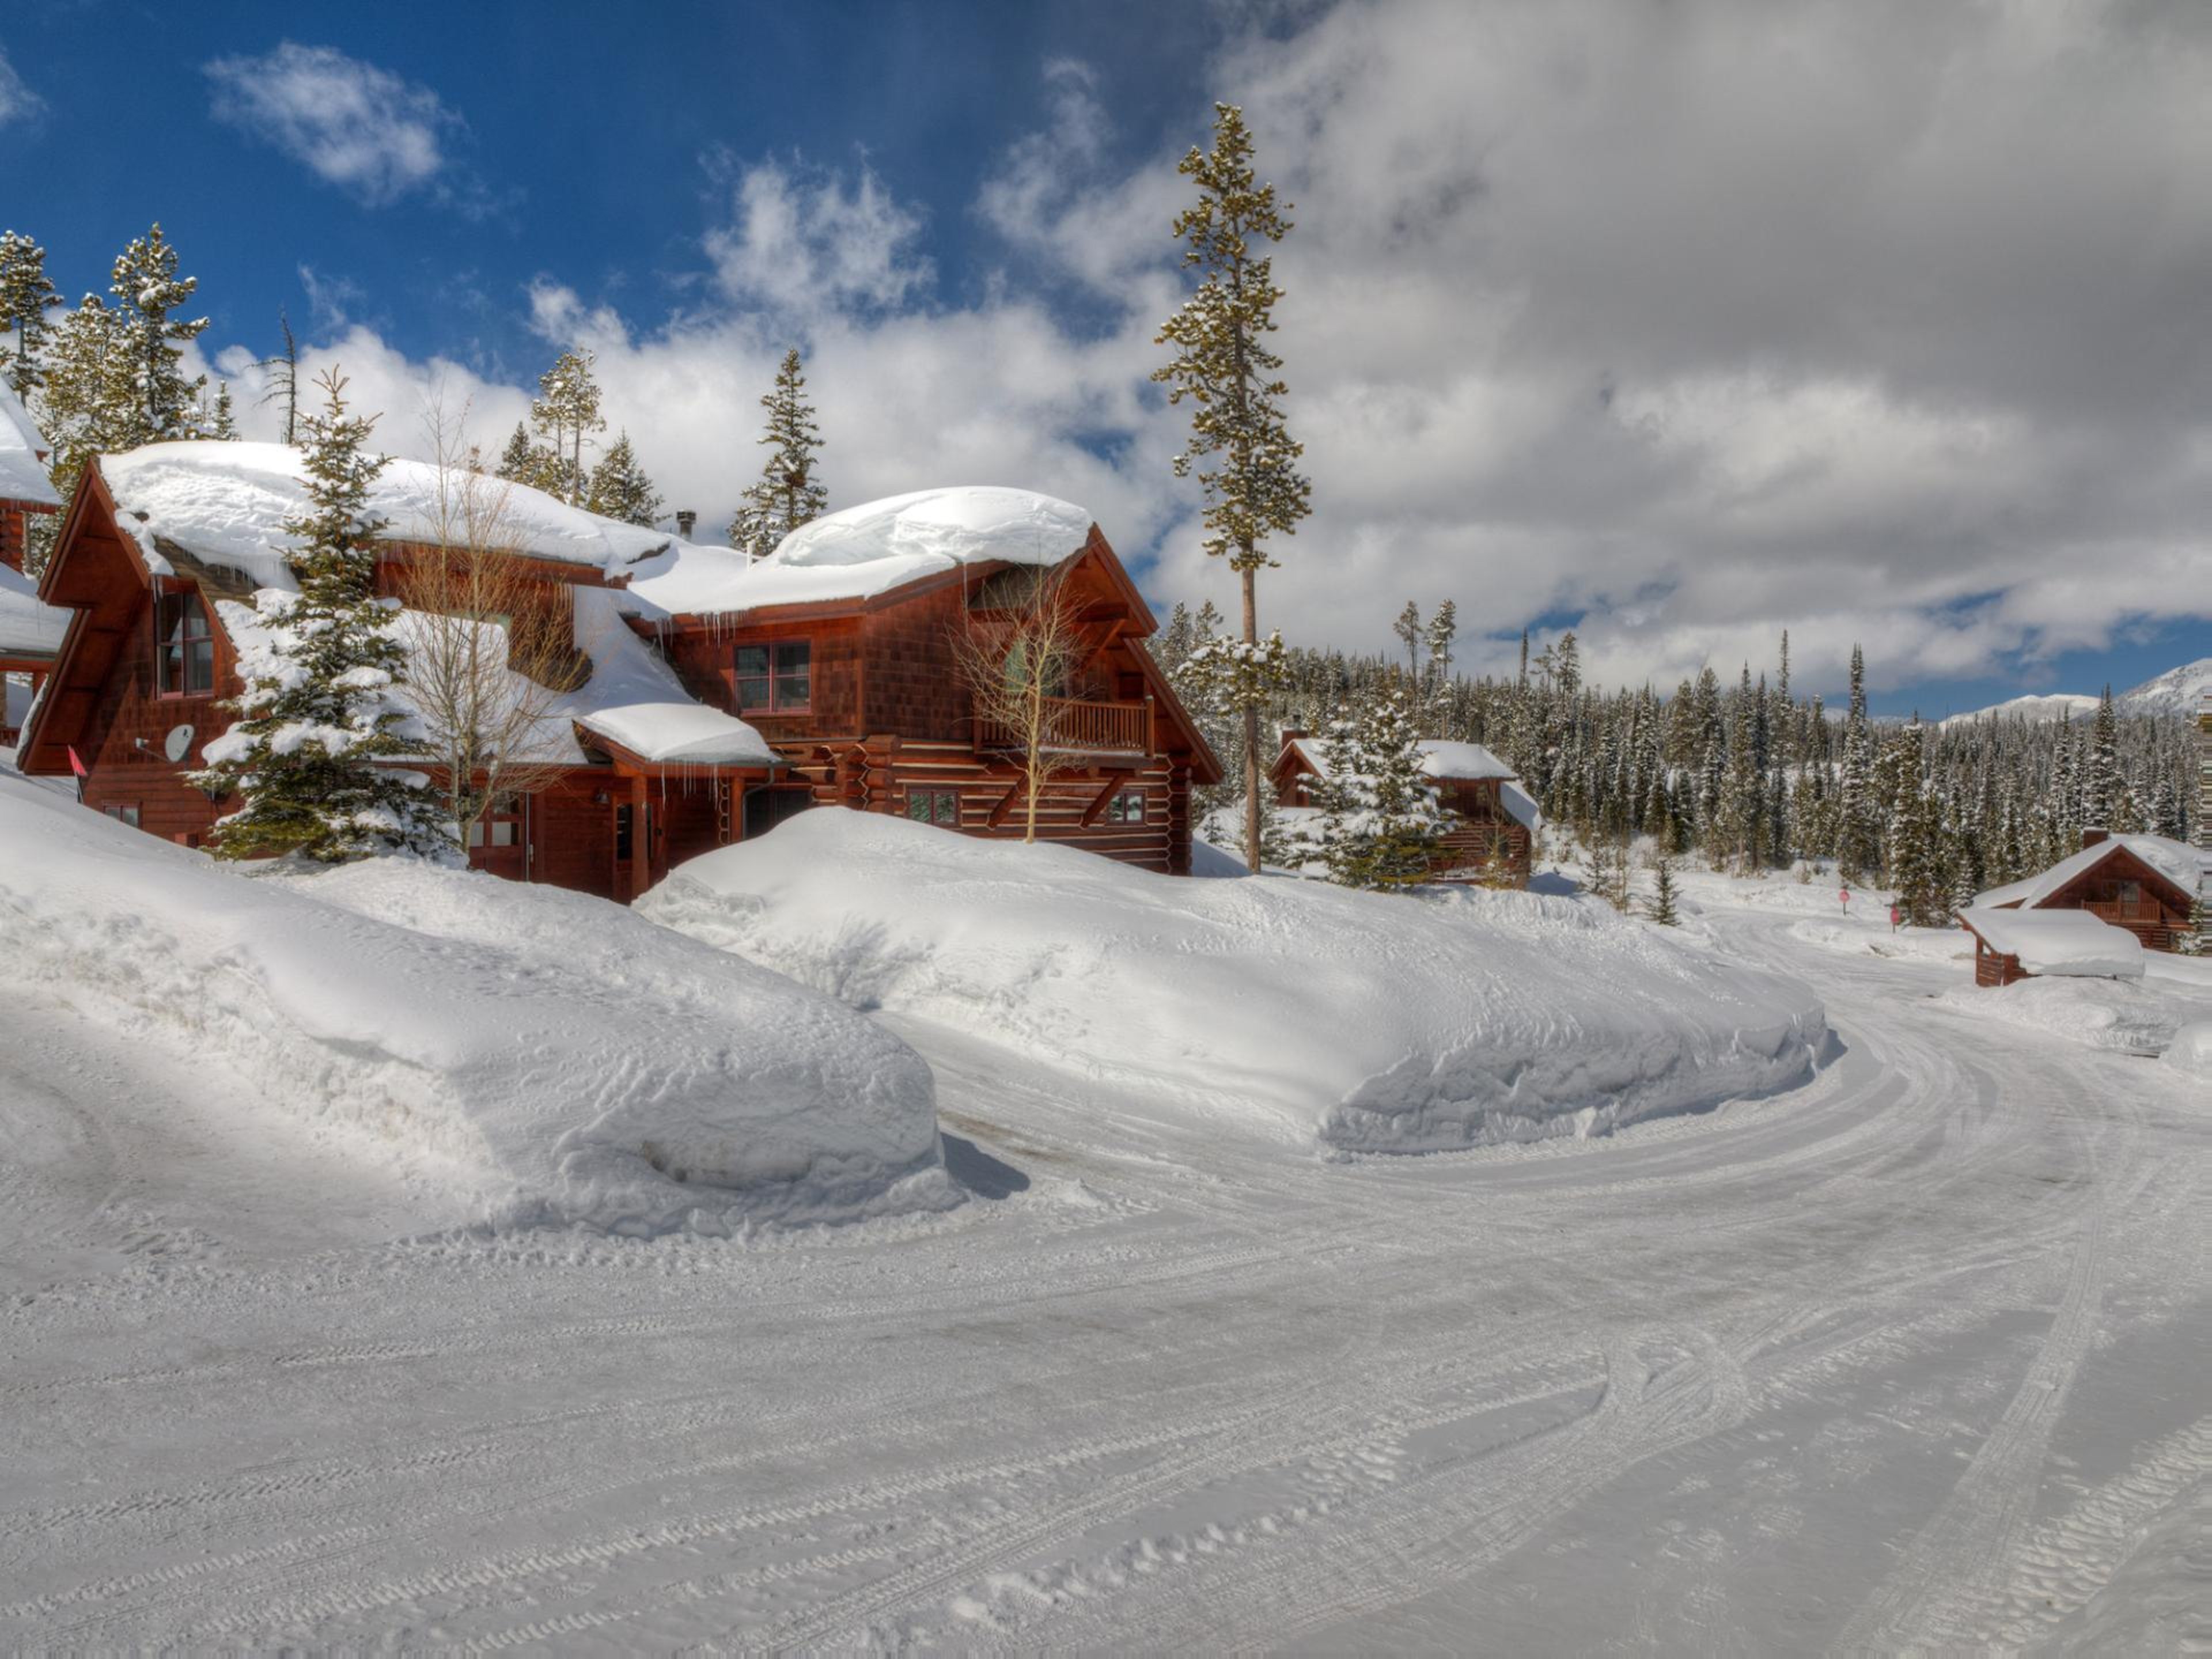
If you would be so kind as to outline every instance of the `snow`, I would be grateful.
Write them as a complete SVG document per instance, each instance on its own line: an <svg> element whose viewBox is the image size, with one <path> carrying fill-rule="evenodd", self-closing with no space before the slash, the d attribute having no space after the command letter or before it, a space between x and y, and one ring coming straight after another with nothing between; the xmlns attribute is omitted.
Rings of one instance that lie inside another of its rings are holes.
<svg viewBox="0 0 2212 1659"><path fill-rule="evenodd" d="M2176 667L2146 681L2114 699L2116 710L2124 714L2196 717L2207 697L2212 697L2212 657Z"/></svg>
<svg viewBox="0 0 2212 1659"><path fill-rule="evenodd" d="M156 544L163 537L204 561L239 570L262 587L290 588L294 584L283 558L292 542L282 526L303 507L304 459L300 449L276 444L208 441L161 443L99 458L100 471L117 503L122 527L136 538L150 570L172 574ZM509 484L497 520L499 532L533 557L594 568L611 575L673 545L668 533L600 518L525 485ZM370 511L386 523L378 534L385 540L436 542L441 538L441 472L431 464L394 458L371 486Z"/></svg>
<svg viewBox="0 0 2212 1659"><path fill-rule="evenodd" d="M2120 834L2080 850L2035 876L1982 893L1973 902L1978 909L2016 907L2031 908L2124 848L2186 891L2194 891L2202 879L2212 877L2212 854L2169 838L2145 834Z"/></svg>
<svg viewBox="0 0 2212 1659"><path fill-rule="evenodd" d="M1422 897L1367 895L1296 880L1191 881L1140 872L1073 848L982 841L881 815L821 811L793 819L769 836L694 859L640 902L644 914L851 1002L941 1022L1093 1076L1135 1080L1185 1100L1194 1113L1343 1152L1418 1152L1612 1130L1644 1118L1707 1108L1806 1081L1826 1038L1819 1000L1795 981L1731 967L1601 906L1524 894L1456 891Z"/></svg>
<svg viewBox="0 0 2212 1659"><path fill-rule="evenodd" d="M2027 694L1977 710L1951 715L1938 722L1938 729L1949 730L1984 720L2016 719L2036 724L2060 723L2094 714L2101 703L2099 696L2079 694Z"/></svg>
<svg viewBox="0 0 2212 1659"><path fill-rule="evenodd" d="M1976 907L1961 913L1965 924L1997 952L2017 957L2022 969L2030 975L2139 979L2144 972L2145 953L2139 940L2128 930L2111 926L2087 910L1990 909Z"/></svg>
<svg viewBox="0 0 2212 1659"><path fill-rule="evenodd" d="M1499 802L1505 811L1534 836L1541 832L1543 822L1540 811L1532 796L1520 787L1516 775L1507 763L1482 744L1451 740L1422 739L1415 745L1423 756L1422 771L1440 781L1500 781ZM1327 780L1330 775L1323 743L1310 736L1291 739L1291 744L1320 779Z"/></svg>
<svg viewBox="0 0 2212 1659"><path fill-rule="evenodd" d="M592 672L582 686L559 693L535 692L520 676L507 672L507 698L541 697L545 711L514 758L554 765L585 765L591 760L576 740L574 726L579 724L656 763L751 767L772 765L778 757L757 729L738 719L693 701L664 658L627 624L618 590L577 586L571 588L574 643L589 659ZM276 638L265 616L253 607L223 599L215 606L223 629L243 656L268 648ZM403 714L402 736L422 737L419 706L404 682L394 688L391 702ZM403 645L420 639L424 620L402 611L395 623ZM501 625L485 622L477 625L503 635ZM488 714L483 724L496 729L503 721ZM502 645L489 647L487 655L504 659Z"/></svg>
<svg viewBox="0 0 2212 1659"><path fill-rule="evenodd" d="M953 1202L937 1142L932 1078L921 1060L892 1035L772 974L682 939L603 901L408 860L384 860L310 875L264 867L250 876L105 818L11 776L0 776L0 903L14 982L33 980L124 1041L149 1029L179 1033L199 1064L228 1068L256 1101L277 1104L298 1125L343 1138L356 1158L429 1194L447 1224L572 1224L611 1233L729 1232L767 1223L839 1221Z"/></svg>
<svg viewBox="0 0 2212 1659"><path fill-rule="evenodd" d="M1961 1016L2024 1028L2088 1047L2140 1056L2157 1056L2166 1051L2190 1023L2212 1017L2212 997L2139 976L2123 979L2068 976L2062 969L2051 976L2029 979L2000 989L1966 984L1948 988L1937 1000Z"/></svg>
<svg viewBox="0 0 2212 1659"><path fill-rule="evenodd" d="M51 656L59 650L71 613L64 609L45 605L36 596L37 581L11 567L0 563L0 655Z"/></svg>
<svg viewBox="0 0 2212 1659"><path fill-rule="evenodd" d="M166 1015L120 1030L70 981L14 969L0 1008L0 1650L1146 1652L2168 1653L2202 1641L2212 1430L2204 1401L2207 1143L2203 1079L1949 1006L1966 967L1911 953L1855 902L1849 951L1797 933L1836 908L1833 885L1729 879L1684 866L1686 931L1750 970L1814 983L1844 1051L1804 1088L1595 1137L1430 1158L1322 1159L1306 1141L1230 1133L1174 1087L1087 1073L920 1017L884 1013L934 1071L948 1164L978 1196L954 1210L830 1229L622 1240L573 1230L476 1237L385 1182L350 1142L298 1132L295 1102Z"/></svg>
<svg viewBox="0 0 2212 1659"><path fill-rule="evenodd" d="M2212 1080L2212 1017L2207 1017L2178 1027L2161 1054L2166 1064L2191 1075Z"/></svg>
<svg viewBox="0 0 2212 1659"><path fill-rule="evenodd" d="M0 382L0 500L22 501L59 507L62 500L52 485L46 459L51 449L19 398L9 386Z"/></svg>
<svg viewBox="0 0 2212 1659"><path fill-rule="evenodd" d="M866 503L822 517L793 532L768 556L756 562L732 550L681 545L641 566L629 590L651 615L730 615L771 606L867 599L933 574L994 561L1049 568L1084 547L1093 521L1085 509L1025 489L991 486L964 486L928 489Z"/></svg>

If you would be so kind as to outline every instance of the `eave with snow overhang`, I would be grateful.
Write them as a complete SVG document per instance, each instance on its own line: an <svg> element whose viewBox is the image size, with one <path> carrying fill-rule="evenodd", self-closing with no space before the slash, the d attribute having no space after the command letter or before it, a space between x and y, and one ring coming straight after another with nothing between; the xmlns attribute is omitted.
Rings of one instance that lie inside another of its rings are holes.
<svg viewBox="0 0 2212 1659"><path fill-rule="evenodd" d="M1960 924L1976 940L1976 983L1996 989L2026 978L2045 976L2140 979L2144 975L2144 948L2134 933L2080 909L2033 910L1989 908L1975 906L1958 913Z"/></svg>
<svg viewBox="0 0 2212 1659"><path fill-rule="evenodd" d="M2084 912L2133 934L2145 948L2170 951L2179 949L2190 927L2192 908L2200 886L2212 877L2212 854L2166 837L2138 834L2112 835L2094 829L2085 832L2085 847L2039 874L1978 895L1972 907L1980 911Z"/></svg>

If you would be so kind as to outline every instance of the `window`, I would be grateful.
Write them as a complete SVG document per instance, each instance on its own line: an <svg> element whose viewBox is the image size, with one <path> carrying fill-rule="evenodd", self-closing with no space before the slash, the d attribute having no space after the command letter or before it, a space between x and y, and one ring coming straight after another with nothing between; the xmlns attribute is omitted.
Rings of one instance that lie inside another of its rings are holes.
<svg viewBox="0 0 2212 1659"><path fill-rule="evenodd" d="M158 690L163 696L203 696L214 690L214 641L204 604L197 590L188 589L156 595L155 616Z"/></svg>
<svg viewBox="0 0 2212 1659"><path fill-rule="evenodd" d="M482 816L469 827L468 843L471 849L512 848L521 844L521 804L514 795L501 795L488 804Z"/></svg>
<svg viewBox="0 0 2212 1659"><path fill-rule="evenodd" d="M907 793L906 812L910 820L957 828L959 819L959 795L957 791L910 789Z"/></svg>
<svg viewBox="0 0 2212 1659"><path fill-rule="evenodd" d="M1125 790L1118 793L1109 801L1106 815L1107 822L1119 823L1144 823L1146 820L1146 802L1145 793L1140 790Z"/></svg>
<svg viewBox="0 0 2212 1659"><path fill-rule="evenodd" d="M141 828L141 809L137 804L106 805L101 808L103 815L117 820L134 829Z"/></svg>
<svg viewBox="0 0 2212 1659"><path fill-rule="evenodd" d="M811 706L811 641L801 640L738 646L735 653L735 677L738 703L741 713L805 713Z"/></svg>

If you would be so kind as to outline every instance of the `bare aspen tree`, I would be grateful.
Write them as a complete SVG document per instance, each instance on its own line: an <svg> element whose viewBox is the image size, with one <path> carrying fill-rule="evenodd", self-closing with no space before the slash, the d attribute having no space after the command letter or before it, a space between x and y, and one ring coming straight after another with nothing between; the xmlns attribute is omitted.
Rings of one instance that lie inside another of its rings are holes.
<svg viewBox="0 0 2212 1659"><path fill-rule="evenodd" d="M465 849L483 814L501 797L534 793L557 781L564 767L546 744L560 741L555 716L562 694L580 684L590 669L574 645L572 592L535 572L508 519L508 483L476 469L460 437L463 422L433 406L424 422L436 464L433 538L399 569L398 592L408 615L402 631L408 647L405 684L425 730L425 756L437 773L455 840Z"/></svg>
<svg viewBox="0 0 2212 1659"><path fill-rule="evenodd" d="M1040 802L1054 777L1077 769L1079 707L1063 694L1084 653L1085 638L1076 600L1061 570L1039 570L1029 574L1001 573L1007 603L969 615L951 640L960 675L969 689L979 739L987 746L1002 746L1013 756L1026 793L1024 842L1035 842Z"/></svg>

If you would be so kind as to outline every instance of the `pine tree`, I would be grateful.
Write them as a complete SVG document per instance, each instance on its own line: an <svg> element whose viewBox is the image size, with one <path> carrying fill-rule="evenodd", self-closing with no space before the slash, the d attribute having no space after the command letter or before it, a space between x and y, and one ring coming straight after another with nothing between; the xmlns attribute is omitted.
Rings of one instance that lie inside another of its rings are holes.
<svg viewBox="0 0 2212 1659"><path fill-rule="evenodd" d="M261 400L264 404L279 402L283 410L283 442L289 447L297 442L298 408L298 346L286 312L280 308L280 331L283 344L278 352L256 363L267 375L267 387Z"/></svg>
<svg viewBox="0 0 2212 1659"><path fill-rule="evenodd" d="M527 481L574 505L581 505L588 483L582 456L587 436L605 429L606 423L600 412L601 393L593 374L595 360L591 351L572 349L562 353L539 380L539 396L533 400L530 419L554 458L545 477Z"/></svg>
<svg viewBox="0 0 2212 1659"><path fill-rule="evenodd" d="M133 447L139 440L141 427L130 377L116 370L125 361L119 317L96 295L88 294L52 332L40 410L43 432L53 450L48 474L63 501L72 500L79 477L94 454ZM59 514L41 514L33 520L27 547L26 568L35 574L43 569L63 517Z"/></svg>
<svg viewBox="0 0 2212 1659"><path fill-rule="evenodd" d="M155 222L146 237L134 239L113 264L110 289L113 303L115 357L111 367L129 388L134 428L125 441L102 447L129 447L145 443L199 435L198 410L206 377L186 380L181 372L182 348L207 328L208 318L184 319L175 314L197 292L198 278L178 276L179 255Z"/></svg>
<svg viewBox="0 0 2212 1659"><path fill-rule="evenodd" d="M20 397L28 398L44 381L42 356L49 327L45 313L63 304L59 294L45 270L46 251L36 240L11 230L0 233L0 332L12 332L15 337L0 375Z"/></svg>
<svg viewBox="0 0 2212 1659"><path fill-rule="evenodd" d="M2106 685L2094 719L2087 772L2081 781L2081 820L2084 826L2115 828L2127 784L2118 758L2117 718L2110 684Z"/></svg>
<svg viewBox="0 0 2212 1659"><path fill-rule="evenodd" d="M587 509L602 516L639 526L650 526L660 517L664 502L639 462L625 430L621 432L592 473L586 501Z"/></svg>
<svg viewBox="0 0 2212 1659"><path fill-rule="evenodd" d="M1288 536L1310 511L1309 481L1297 471L1303 447L1291 439L1279 403L1288 387L1278 376L1283 362L1267 343L1281 291L1273 283L1272 258L1257 248L1279 241L1291 227L1278 208L1273 187L1255 183L1250 142L1240 109L1218 103L1213 149L1189 151L1178 171L1198 184L1200 198L1176 216L1172 234L1188 244L1183 263L1202 273L1198 289L1164 325L1154 343L1172 346L1176 356L1152 376L1168 386L1170 404L1193 401L1192 436L1173 463L1176 477L1186 477L1199 462L1207 554L1227 558L1240 581L1242 640L1248 649L1258 647L1255 572L1276 562L1264 549L1270 535ZM1260 864L1260 702L1256 696L1242 706L1246 859L1251 868Z"/></svg>
<svg viewBox="0 0 2212 1659"><path fill-rule="evenodd" d="M236 425L229 385L227 381L219 383L216 398L210 409L201 417L200 424L209 437L220 441L237 441L240 436Z"/></svg>
<svg viewBox="0 0 2212 1659"><path fill-rule="evenodd" d="M391 689L404 672L404 653L394 629L394 606L374 597L375 520L369 511L371 485L386 463L363 448L374 421L347 414L343 378L331 370L318 379L326 395L324 411L303 417L307 477L304 511L283 526L295 548L287 557L299 591L262 590L254 596L258 624L242 643L240 667L247 686L231 708L240 718L204 750L207 765L192 781L210 792L241 796L240 809L217 822L212 840L217 857L239 858L296 851L316 861L336 863L388 851L430 852L449 848L424 776L384 764L407 754Z"/></svg>
<svg viewBox="0 0 2212 1659"><path fill-rule="evenodd" d="M1679 887L1674 877L1672 859L1663 849L1653 857L1650 866L1654 880L1653 892L1646 908L1649 919L1657 925L1669 927L1679 926Z"/></svg>
<svg viewBox="0 0 2212 1659"><path fill-rule="evenodd" d="M1420 672L1420 648L1425 636L1418 603L1409 600L1393 625L1393 630L1404 646L1407 654L1409 684L1418 680Z"/></svg>
<svg viewBox="0 0 2212 1659"><path fill-rule="evenodd" d="M818 473L816 453L823 446L813 406L805 399L801 355L794 349L787 350L770 392L759 399L769 416L759 444L770 447L759 478L746 489L728 532L731 545L757 560L772 553L787 535L825 512L829 495Z"/></svg>
<svg viewBox="0 0 2212 1659"><path fill-rule="evenodd" d="M1849 709L1844 731L1843 763L1837 809L1838 821L1835 848L1839 873L1847 883L1863 879L1880 857L1874 776L1874 744L1868 715L1863 650L1855 643L1850 658Z"/></svg>
<svg viewBox="0 0 2212 1659"><path fill-rule="evenodd" d="M1415 706L1408 695L1390 691L1378 700L1368 716L1362 738L1369 817L1361 854L1364 879L1357 884L1382 888L1407 886L1426 880L1442 849L1442 837L1451 827L1451 819L1441 811L1435 786L1425 773Z"/></svg>
<svg viewBox="0 0 2212 1659"><path fill-rule="evenodd" d="M1889 834L1892 879L1901 918L1906 925L1927 927L1944 926L1949 917L1951 896L1944 867L1942 815L1939 798L1932 788L1916 784L1900 797L1893 817Z"/></svg>

